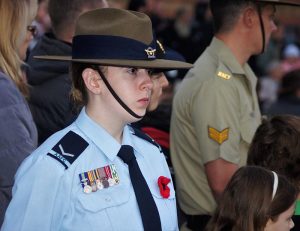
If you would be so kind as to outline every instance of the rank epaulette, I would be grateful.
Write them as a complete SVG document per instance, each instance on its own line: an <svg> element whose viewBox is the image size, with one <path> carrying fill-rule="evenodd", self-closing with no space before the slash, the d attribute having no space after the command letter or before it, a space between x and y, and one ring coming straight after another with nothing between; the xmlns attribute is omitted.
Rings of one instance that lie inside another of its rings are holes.
<svg viewBox="0 0 300 231"><path fill-rule="evenodd" d="M75 133L71 131L69 131L53 148L49 151L47 155L57 160L58 161L67 169L87 147L89 144L82 137Z"/></svg>
<svg viewBox="0 0 300 231"><path fill-rule="evenodd" d="M154 145L158 148L161 153L162 153L162 149L158 143L153 139L149 136L138 129L133 127L132 128L134 132L133 134L140 138L145 140Z"/></svg>

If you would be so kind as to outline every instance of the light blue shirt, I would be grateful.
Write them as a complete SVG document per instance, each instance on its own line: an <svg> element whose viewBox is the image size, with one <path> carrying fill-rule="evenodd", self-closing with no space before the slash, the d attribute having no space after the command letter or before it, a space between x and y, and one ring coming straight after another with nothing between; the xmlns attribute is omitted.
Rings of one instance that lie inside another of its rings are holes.
<svg viewBox="0 0 300 231"><path fill-rule="evenodd" d="M24 231L39 230L43 231L54 230L84 231L115 230L143 230L141 217L129 174L128 167L117 155L121 145L101 127L89 118L83 109L75 122L65 129L54 134L23 162L16 175L13 190L13 198L6 213L4 223L0 231ZM164 156L155 145L135 135L133 129L129 126L124 126L122 143L132 146L142 173L147 182L156 204L160 215L162 230L178 230L175 196L172 180L168 185L171 190L169 198L164 199L160 193L157 181L160 176L171 178ZM67 169L58 161L47 154L70 130L81 136L88 143L87 147ZM79 174L107 166L111 166L113 163L120 180L118 184L89 193L85 193L80 182Z"/></svg>

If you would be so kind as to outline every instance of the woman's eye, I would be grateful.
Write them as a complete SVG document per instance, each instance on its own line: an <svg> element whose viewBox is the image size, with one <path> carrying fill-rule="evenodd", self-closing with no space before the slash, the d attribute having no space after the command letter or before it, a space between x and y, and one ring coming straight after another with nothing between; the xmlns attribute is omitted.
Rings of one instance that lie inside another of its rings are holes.
<svg viewBox="0 0 300 231"><path fill-rule="evenodd" d="M135 75L137 73L138 69L136 68L127 68L127 72L132 75Z"/></svg>
<svg viewBox="0 0 300 231"><path fill-rule="evenodd" d="M153 77L156 78L154 77L159 77L164 73L160 70L153 69L149 69L147 70L149 77L150 75L153 79Z"/></svg>
<svg viewBox="0 0 300 231"><path fill-rule="evenodd" d="M149 76L151 76L155 74L154 70L152 69L148 69L147 71Z"/></svg>

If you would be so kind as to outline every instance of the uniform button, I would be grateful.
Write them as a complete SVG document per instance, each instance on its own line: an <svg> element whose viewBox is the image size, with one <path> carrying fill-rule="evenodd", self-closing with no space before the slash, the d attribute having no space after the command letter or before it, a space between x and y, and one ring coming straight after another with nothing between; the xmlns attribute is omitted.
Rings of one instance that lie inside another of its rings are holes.
<svg viewBox="0 0 300 231"><path fill-rule="evenodd" d="M109 198L105 198L106 203L107 202L111 202L111 198L107 197Z"/></svg>

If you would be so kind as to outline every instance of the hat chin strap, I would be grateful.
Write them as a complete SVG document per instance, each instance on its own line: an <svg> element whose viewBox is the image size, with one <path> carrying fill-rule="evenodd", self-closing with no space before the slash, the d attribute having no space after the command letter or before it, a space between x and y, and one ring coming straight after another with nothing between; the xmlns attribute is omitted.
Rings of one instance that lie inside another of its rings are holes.
<svg viewBox="0 0 300 231"><path fill-rule="evenodd" d="M144 118L142 117L144 116L140 116L133 112L120 98L113 89L107 80L103 73L97 65L97 70L99 74L103 80L106 86L110 92L117 101L129 114L138 119Z"/></svg>
<svg viewBox="0 0 300 231"><path fill-rule="evenodd" d="M262 12L261 7L258 2L257 7L257 9L259 17L261 31L262 37L262 49L260 53L261 54L263 54L265 50L265 32L262 16Z"/></svg>

